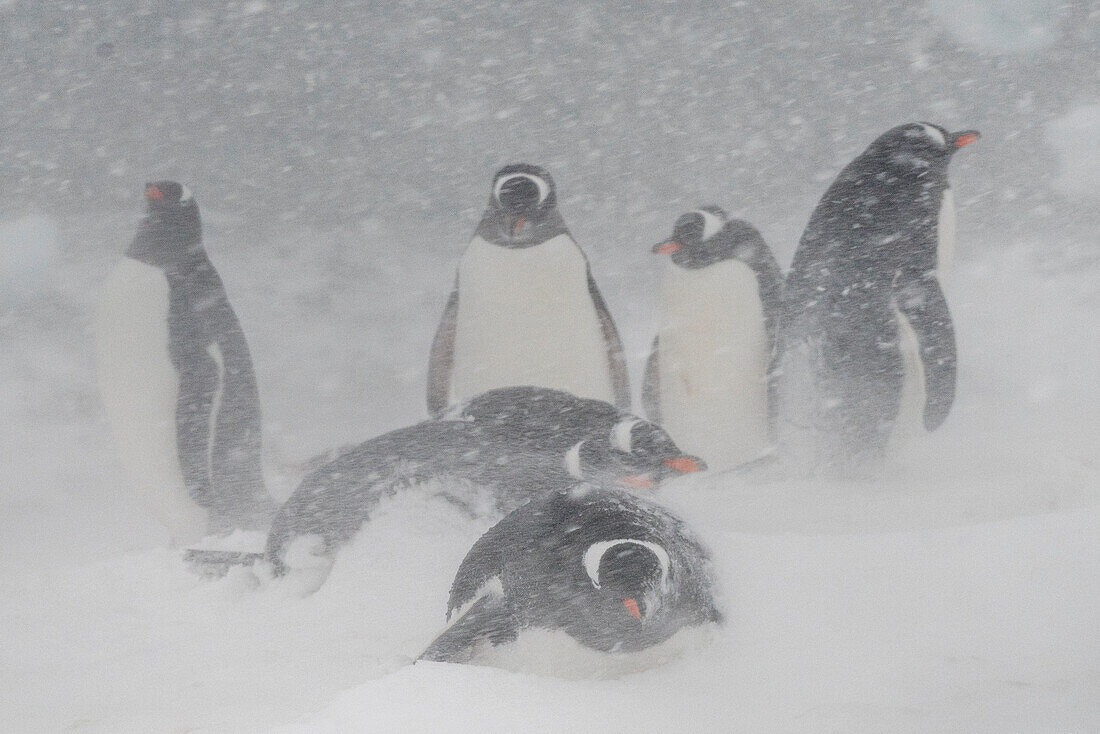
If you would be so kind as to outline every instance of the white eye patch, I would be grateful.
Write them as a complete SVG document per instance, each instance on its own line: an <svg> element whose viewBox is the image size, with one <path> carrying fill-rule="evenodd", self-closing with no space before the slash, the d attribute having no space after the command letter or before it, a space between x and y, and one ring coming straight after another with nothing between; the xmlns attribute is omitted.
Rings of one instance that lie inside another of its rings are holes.
<svg viewBox="0 0 1100 734"><path fill-rule="evenodd" d="M937 129L927 124L921 123L926 135L941 147L946 146L946 141L942 133Z"/></svg>
<svg viewBox="0 0 1100 734"><path fill-rule="evenodd" d="M720 231L724 225L721 219L711 212L704 210L695 210L695 213L700 214L704 220L704 228L702 236L702 240L708 240Z"/></svg>
<svg viewBox="0 0 1100 734"><path fill-rule="evenodd" d="M181 186L180 202L182 203L187 202L193 199L193 195L190 189L186 186Z"/></svg>
<svg viewBox="0 0 1100 734"><path fill-rule="evenodd" d="M612 428L611 435L611 441L613 446L624 453L632 453L632 430L635 425L644 422L640 419L635 418L621 421Z"/></svg>
<svg viewBox="0 0 1100 734"><path fill-rule="evenodd" d="M616 539L594 543L586 550L583 557L583 565L595 589L600 589L599 568L603 557L609 550L620 545L631 544L640 546L650 551L656 556L661 572L660 588L662 592L667 592L670 561L667 551L660 545L652 542L634 539Z"/></svg>
<svg viewBox="0 0 1100 734"><path fill-rule="evenodd" d="M580 441L573 446L567 453L564 460L565 467L570 476L579 479L583 479L584 475L581 469L580 450L585 441Z"/></svg>
<svg viewBox="0 0 1100 734"><path fill-rule="evenodd" d="M509 182L519 178L524 178L530 180L537 186L539 193L539 204L545 201L549 193L549 185L545 180L540 177L524 173L515 173L503 177L499 179L494 187L494 197L499 203L501 193L504 186Z"/></svg>

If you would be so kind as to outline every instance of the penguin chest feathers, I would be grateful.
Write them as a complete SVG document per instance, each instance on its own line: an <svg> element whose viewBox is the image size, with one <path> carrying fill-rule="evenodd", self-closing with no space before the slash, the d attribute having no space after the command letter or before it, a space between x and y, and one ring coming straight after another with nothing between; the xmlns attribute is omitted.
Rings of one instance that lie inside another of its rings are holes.
<svg viewBox="0 0 1100 734"><path fill-rule="evenodd" d="M768 445L765 377L771 355L756 275L749 266L737 260L727 260L694 271L670 265L665 277L659 353L659 370L662 422L685 451L700 453L709 462L728 465L753 458Z"/></svg>
<svg viewBox="0 0 1100 734"><path fill-rule="evenodd" d="M103 287L96 316L98 379L105 410L114 432L120 456L140 497L178 540L198 538L206 527L206 512L192 502L185 485L179 461L176 418L180 380L169 353L169 284L164 270L127 257L120 262Z"/></svg>
<svg viewBox="0 0 1100 734"><path fill-rule="evenodd" d="M578 396L614 402L607 348L589 287L588 266L584 255L568 235L562 234L536 246L519 249L500 247L475 236L459 264L458 295L452 400L460 401L493 388L516 385L533 385L568 391Z"/></svg>

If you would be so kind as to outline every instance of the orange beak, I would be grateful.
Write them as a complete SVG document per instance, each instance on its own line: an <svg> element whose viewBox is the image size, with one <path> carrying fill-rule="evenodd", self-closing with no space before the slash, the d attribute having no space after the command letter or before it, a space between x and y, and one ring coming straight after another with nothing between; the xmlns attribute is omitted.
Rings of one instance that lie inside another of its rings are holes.
<svg viewBox="0 0 1100 734"><path fill-rule="evenodd" d="M163 198L163 192L156 186L151 185L146 187L144 194L146 199L155 200L159 200Z"/></svg>
<svg viewBox="0 0 1100 734"><path fill-rule="evenodd" d="M672 240L655 245L651 251L656 254L670 254L682 248L682 243Z"/></svg>
<svg viewBox="0 0 1100 734"><path fill-rule="evenodd" d="M979 131L969 130L953 134L952 141L955 147L960 148L975 142L981 137Z"/></svg>
<svg viewBox="0 0 1100 734"><path fill-rule="evenodd" d="M671 469L684 473L690 473L702 471L707 467L701 461L693 457L687 456L681 456L670 459L666 459L662 462Z"/></svg>
<svg viewBox="0 0 1100 734"><path fill-rule="evenodd" d="M622 602L628 613L636 619L640 620L641 616L637 601L633 598L623 598Z"/></svg>

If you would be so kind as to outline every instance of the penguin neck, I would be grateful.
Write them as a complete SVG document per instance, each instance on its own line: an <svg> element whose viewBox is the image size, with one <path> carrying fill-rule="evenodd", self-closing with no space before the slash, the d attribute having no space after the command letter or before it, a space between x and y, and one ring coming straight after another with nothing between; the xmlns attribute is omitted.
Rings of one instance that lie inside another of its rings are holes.
<svg viewBox="0 0 1100 734"><path fill-rule="evenodd" d="M672 254L672 261L676 266L686 270L696 270L708 267L725 261L734 259L734 248L732 242L720 241L703 242L693 246L683 248Z"/></svg>
<svg viewBox="0 0 1100 734"><path fill-rule="evenodd" d="M537 214L528 221L519 235L514 235L510 232L509 219L503 209L498 206L490 206L486 211L475 233L476 236L494 245L510 249L522 249L539 245L563 234L570 235L560 214L555 207Z"/></svg>

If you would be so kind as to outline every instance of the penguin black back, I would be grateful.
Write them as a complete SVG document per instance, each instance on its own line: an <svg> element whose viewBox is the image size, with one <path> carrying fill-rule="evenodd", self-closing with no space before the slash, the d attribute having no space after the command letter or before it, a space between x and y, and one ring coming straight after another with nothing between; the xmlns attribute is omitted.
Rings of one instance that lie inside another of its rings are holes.
<svg viewBox="0 0 1100 734"><path fill-rule="evenodd" d="M923 423L931 431L944 421L955 397L955 339L949 311L936 276L941 204L948 187L947 168L953 154L979 137L977 131L950 132L930 123L911 123L888 130L846 167L822 197L802 237L785 284L781 345L776 362L776 388L783 393L780 422L802 438L785 440L787 453L804 455L795 463L820 462L836 467L879 462L899 412L906 369L899 341L902 326L915 332L922 367ZM817 460L794 445L828 444Z"/></svg>

